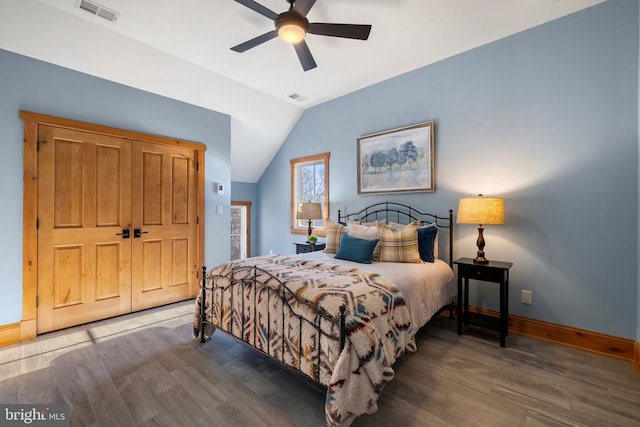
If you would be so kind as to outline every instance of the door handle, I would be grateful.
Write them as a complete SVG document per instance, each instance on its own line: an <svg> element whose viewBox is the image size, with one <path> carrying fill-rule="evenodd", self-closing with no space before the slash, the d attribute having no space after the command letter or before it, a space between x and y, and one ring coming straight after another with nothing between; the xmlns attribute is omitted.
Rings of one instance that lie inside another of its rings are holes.
<svg viewBox="0 0 640 427"><path fill-rule="evenodd" d="M141 231L141 230L137 228L135 229L134 230L134 238L140 238L141 236L141 234L148 234L148 231Z"/></svg>
<svg viewBox="0 0 640 427"><path fill-rule="evenodd" d="M130 230L128 229L124 229L123 228L122 233L116 233L117 236L122 236L123 239L127 239L130 238Z"/></svg>

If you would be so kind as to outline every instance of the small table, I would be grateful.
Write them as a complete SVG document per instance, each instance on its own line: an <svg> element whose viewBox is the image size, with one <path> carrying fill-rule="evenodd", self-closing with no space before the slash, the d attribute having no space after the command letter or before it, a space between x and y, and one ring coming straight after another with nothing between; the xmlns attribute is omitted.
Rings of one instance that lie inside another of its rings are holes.
<svg viewBox="0 0 640 427"><path fill-rule="evenodd" d="M325 243L317 243L313 244L307 243L293 243L296 247L296 254L313 252L316 251L324 250L325 248Z"/></svg>
<svg viewBox="0 0 640 427"><path fill-rule="evenodd" d="M513 264L512 262L491 261L487 264L475 264L471 258L461 258L454 261L458 269L457 324L457 331L460 336L462 333L462 325L475 324L500 331L500 346L505 347L505 339L508 334L508 311L509 289L509 271ZM499 319L494 317L478 313L469 313L469 279L495 283L500 284L500 315Z"/></svg>

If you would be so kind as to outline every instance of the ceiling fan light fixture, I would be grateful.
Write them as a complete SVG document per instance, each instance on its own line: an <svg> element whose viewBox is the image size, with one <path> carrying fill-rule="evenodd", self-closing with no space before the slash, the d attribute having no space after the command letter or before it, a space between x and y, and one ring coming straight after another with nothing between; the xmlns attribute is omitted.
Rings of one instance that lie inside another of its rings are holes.
<svg viewBox="0 0 640 427"><path fill-rule="evenodd" d="M289 11L279 14L275 22L276 29L280 38L287 43L294 44L300 43L304 39L308 29L309 23L307 19L291 8Z"/></svg>
<svg viewBox="0 0 640 427"><path fill-rule="evenodd" d="M305 40L307 33L317 35L362 40L367 40L372 26L355 24L321 23L310 23L306 16L317 0L299 0L296 4L296 0L287 0L290 6L288 11L278 14L254 0L235 0L236 2L273 21L275 28L263 34L232 47L231 50L239 53L244 52L279 36L285 42L292 45L304 71L308 71L318 67Z"/></svg>
<svg viewBox="0 0 640 427"><path fill-rule="evenodd" d="M301 42L305 38L306 32L297 22L289 22L281 25L278 29L278 34L281 39L286 42L291 44L295 44Z"/></svg>

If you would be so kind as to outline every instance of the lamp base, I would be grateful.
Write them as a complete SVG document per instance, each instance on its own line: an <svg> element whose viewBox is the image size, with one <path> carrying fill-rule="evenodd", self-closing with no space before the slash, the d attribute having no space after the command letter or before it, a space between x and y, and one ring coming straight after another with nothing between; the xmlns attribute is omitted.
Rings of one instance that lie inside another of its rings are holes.
<svg viewBox="0 0 640 427"><path fill-rule="evenodd" d="M309 238L313 232L312 225L312 221L310 220L308 220L308 234L306 243L310 243Z"/></svg>
<svg viewBox="0 0 640 427"><path fill-rule="evenodd" d="M478 264L488 264L489 260L485 259L484 252L485 243L483 235L483 231L484 229L482 225L479 225L478 229L477 248L478 246L477 256L473 259L473 263Z"/></svg>

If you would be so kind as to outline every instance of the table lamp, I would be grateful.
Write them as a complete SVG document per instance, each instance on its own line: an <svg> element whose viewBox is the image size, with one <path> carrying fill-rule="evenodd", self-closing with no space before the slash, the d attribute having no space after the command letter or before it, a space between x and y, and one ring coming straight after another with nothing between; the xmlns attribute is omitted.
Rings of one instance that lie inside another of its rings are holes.
<svg viewBox="0 0 640 427"><path fill-rule="evenodd" d="M476 197L460 198L457 213L457 223L464 224L478 224L478 232L477 245L478 249L476 258L472 262L479 264L487 264L490 262L485 257L484 249L485 245L483 234L483 226L488 224L493 225L504 224L504 203L502 198L496 197L485 197L480 194Z"/></svg>
<svg viewBox="0 0 640 427"><path fill-rule="evenodd" d="M300 203L298 206L296 218L298 220L308 220L308 232L307 243L309 243L309 237L312 233L312 220L323 219L322 210L322 203L317 203L308 202L306 203Z"/></svg>

